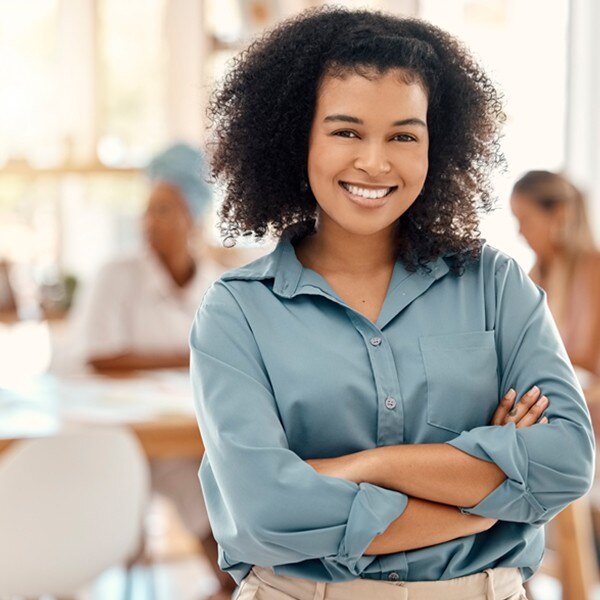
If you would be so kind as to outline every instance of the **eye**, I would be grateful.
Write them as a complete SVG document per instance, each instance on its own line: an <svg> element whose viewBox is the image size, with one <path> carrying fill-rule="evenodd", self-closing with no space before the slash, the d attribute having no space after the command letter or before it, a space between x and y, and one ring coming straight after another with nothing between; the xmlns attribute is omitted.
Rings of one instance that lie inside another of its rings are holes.
<svg viewBox="0 0 600 600"><path fill-rule="evenodd" d="M351 135L352 136L358 137L356 133L350 130L342 130L335 132L331 135L352 139Z"/></svg>
<svg viewBox="0 0 600 600"><path fill-rule="evenodd" d="M401 140L399 141L405 141L414 142L418 141L413 136L406 134L396 134L393 139L400 138L405 138Z"/></svg>

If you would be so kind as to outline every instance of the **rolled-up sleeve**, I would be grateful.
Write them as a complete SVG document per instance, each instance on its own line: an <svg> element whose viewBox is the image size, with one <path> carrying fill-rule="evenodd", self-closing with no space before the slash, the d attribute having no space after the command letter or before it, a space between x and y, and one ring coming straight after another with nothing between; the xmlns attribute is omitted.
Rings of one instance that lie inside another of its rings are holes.
<svg viewBox="0 0 600 600"><path fill-rule="evenodd" d="M191 356L191 374L197 418L205 447L200 476L213 533L221 548L220 566L238 579L234 566L239 563L273 566L317 559L322 562L324 577L339 580L356 578L377 556L363 554L373 538L384 531L405 509L408 498L404 494L365 483L359 485L343 479L321 475L290 449L266 369L250 326L238 301L224 282L218 280L207 292L197 313L190 336ZM293 348L282 348L282 361L287 353L293 357Z"/></svg>
<svg viewBox="0 0 600 600"><path fill-rule="evenodd" d="M517 429L514 424L478 427L464 432L447 443L475 457L495 463L506 475L507 479L474 507L460 509L465 513L505 520L540 525L546 523L570 503L588 492L593 481L595 445L590 416L583 395L546 302L546 294L532 282L513 259L508 259L495 270L493 299L490 304L495 306L495 325L500 387L502 393L513 387L519 398L536 384L551 402L545 413L550 422Z"/></svg>

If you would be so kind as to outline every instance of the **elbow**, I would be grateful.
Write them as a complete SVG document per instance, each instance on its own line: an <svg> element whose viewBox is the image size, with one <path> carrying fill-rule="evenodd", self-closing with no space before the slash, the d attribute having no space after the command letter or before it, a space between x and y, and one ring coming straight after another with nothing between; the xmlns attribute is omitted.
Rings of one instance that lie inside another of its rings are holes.
<svg viewBox="0 0 600 600"><path fill-rule="evenodd" d="M247 564L257 564L263 566L273 566L282 561L277 561L269 550L268 544L264 537L259 531L245 527L240 529L239 527L233 531L225 533L217 531L213 529L213 534L216 540L227 556L229 561L246 563Z"/></svg>
<svg viewBox="0 0 600 600"><path fill-rule="evenodd" d="M595 457L592 455L588 461L586 461L574 476L574 500L584 496L589 493L594 483Z"/></svg>
<svg viewBox="0 0 600 600"><path fill-rule="evenodd" d="M282 543L284 535L270 534L272 530L271 524L260 511L250 511L242 511L246 514L240 514L226 531L213 531L215 538L226 554L237 562L241 562L249 564L256 564L267 567L276 565L284 562L282 554L286 553ZM277 537L281 537L278 544Z"/></svg>
<svg viewBox="0 0 600 600"><path fill-rule="evenodd" d="M561 447L564 449L558 452L552 466L556 477L556 493L562 493L569 503L587 494L593 485L595 472L595 461L596 451L594 434L590 423L574 422L564 423Z"/></svg>
<svg viewBox="0 0 600 600"><path fill-rule="evenodd" d="M580 443L578 449L571 454L572 458L567 468L553 472L556 478L554 488L550 495L547 506L548 509L542 520L545 524L570 504L583 497L591 490L594 481L595 463L595 449L593 440Z"/></svg>
<svg viewBox="0 0 600 600"><path fill-rule="evenodd" d="M574 469L572 474L574 483L574 492L577 494L574 500L587 494L593 486L595 474L595 468L596 450L594 433L590 426L582 436L581 447L580 452L574 454L575 460Z"/></svg>

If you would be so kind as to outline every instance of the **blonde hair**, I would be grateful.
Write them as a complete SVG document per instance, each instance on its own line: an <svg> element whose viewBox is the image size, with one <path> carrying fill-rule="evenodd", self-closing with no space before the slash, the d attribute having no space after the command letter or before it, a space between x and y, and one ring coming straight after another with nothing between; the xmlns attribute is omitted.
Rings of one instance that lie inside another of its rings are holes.
<svg viewBox="0 0 600 600"><path fill-rule="evenodd" d="M596 247L588 215L586 200L582 192L562 174L548 171L538 170L540 171L529 171L516 182L513 187L513 192L525 195L545 210L550 212L560 204L566 204L569 209L563 237L561 241L563 248L567 255L574 256L586 251L594 251Z"/></svg>

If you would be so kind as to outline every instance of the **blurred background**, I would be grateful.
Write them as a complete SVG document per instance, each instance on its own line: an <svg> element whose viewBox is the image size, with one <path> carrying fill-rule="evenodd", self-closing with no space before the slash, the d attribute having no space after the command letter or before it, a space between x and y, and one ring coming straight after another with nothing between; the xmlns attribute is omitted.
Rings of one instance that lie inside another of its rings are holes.
<svg viewBox="0 0 600 600"><path fill-rule="evenodd" d="M176 141L201 148L205 140L205 110L211 90L227 70L228 61L266 28L308 7L323 3L303 0L0 0L0 379L0 438L17 440L99 421L133 428L149 458L177 455L177 451L147 450L154 444L164 444L170 433L186 431L193 445L193 418L185 379L160 368L144 378L103 377L51 378L57 348L68 346L73 310L105 262L137 251L143 243L142 218L152 187L144 168L157 153ZM535 252L521 235L509 202L514 182L530 169L563 172L583 193L592 230L597 237L600 225L600 5L596 0L349 0L335 3L351 7L368 7L426 19L460 37L471 49L504 95L508 117L501 145L508 161L507 171L496 176L497 209L482 220L482 237L517 259L528 272L536 261ZM218 584L196 537L185 528L169 501L154 496L145 519L143 559L133 560L133 597L203 598L218 591ZM271 250L274 244L240 240L235 248L224 248L215 227L219 190L214 188L212 206L195 228L193 244L200 261L210 261L214 272L243 263ZM561 597L582 598L592 594L597 563L588 512L565 524L577 545L568 547L574 562L568 574L578 573L583 587ZM120 592L124 570L111 569L85 583L81 597L115 598ZM546 600L560 599L566 576L563 563L532 581L532 596ZM156 420L171 426L156 439L143 437ZM184 456L197 458L197 450L184 450ZM81 397L95 397L82 408Z"/></svg>

